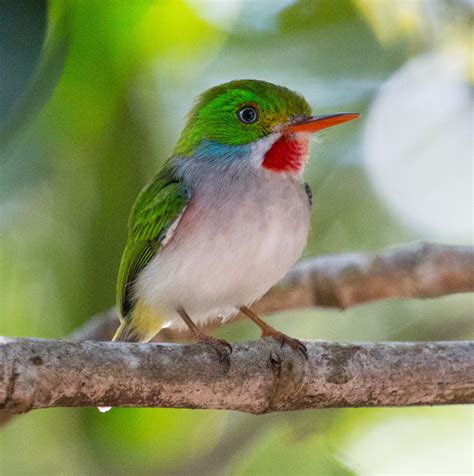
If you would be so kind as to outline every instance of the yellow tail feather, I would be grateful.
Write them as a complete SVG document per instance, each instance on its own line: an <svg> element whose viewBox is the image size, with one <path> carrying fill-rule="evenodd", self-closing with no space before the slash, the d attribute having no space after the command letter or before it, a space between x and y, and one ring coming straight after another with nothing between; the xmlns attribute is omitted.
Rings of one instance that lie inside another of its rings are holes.
<svg viewBox="0 0 474 476"><path fill-rule="evenodd" d="M115 334L112 339L112 341L123 342L146 342L152 339L159 331L165 321L156 313L156 311L145 304L141 301L138 301L129 315L121 319L121 322Z"/></svg>

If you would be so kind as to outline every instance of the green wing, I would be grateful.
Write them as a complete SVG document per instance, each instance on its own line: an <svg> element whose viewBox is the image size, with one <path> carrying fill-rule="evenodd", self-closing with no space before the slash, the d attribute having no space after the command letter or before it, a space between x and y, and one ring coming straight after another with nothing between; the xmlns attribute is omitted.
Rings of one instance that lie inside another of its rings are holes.
<svg viewBox="0 0 474 476"><path fill-rule="evenodd" d="M152 259L159 249L168 229L184 209L190 198L190 192L188 187L175 178L171 166L166 165L159 173L140 193L133 207L128 224L129 234L126 246L121 261L117 285L117 301L123 317L127 315L132 308L134 303L133 285L139 273Z"/></svg>

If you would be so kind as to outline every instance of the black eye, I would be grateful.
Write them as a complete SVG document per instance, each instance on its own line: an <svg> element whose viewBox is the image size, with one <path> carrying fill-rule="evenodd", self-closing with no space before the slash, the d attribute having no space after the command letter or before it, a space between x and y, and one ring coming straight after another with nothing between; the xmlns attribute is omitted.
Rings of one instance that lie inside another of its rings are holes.
<svg viewBox="0 0 474 476"><path fill-rule="evenodd" d="M256 122L258 118L258 114L255 108L251 106L246 106L242 108L237 112L238 119L243 123L246 124L250 124Z"/></svg>

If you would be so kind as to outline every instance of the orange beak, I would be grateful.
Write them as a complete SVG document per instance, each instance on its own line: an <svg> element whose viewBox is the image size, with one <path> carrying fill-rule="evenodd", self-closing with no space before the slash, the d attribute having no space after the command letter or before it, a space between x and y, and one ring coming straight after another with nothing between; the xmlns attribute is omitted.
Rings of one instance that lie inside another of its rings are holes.
<svg viewBox="0 0 474 476"><path fill-rule="evenodd" d="M360 114L354 113L338 113L338 114L318 116L314 116L299 122L294 123L285 127L284 132L286 133L309 132L313 133L323 129L331 127L360 117Z"/></svg>

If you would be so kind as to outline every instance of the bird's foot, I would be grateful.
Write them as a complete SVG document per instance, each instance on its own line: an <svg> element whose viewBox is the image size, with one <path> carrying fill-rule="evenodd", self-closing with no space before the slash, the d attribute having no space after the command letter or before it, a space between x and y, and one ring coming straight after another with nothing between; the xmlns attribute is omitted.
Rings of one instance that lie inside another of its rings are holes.
<svg viewBox="0 0 474 476"><path fill-rule="evenodd" d="M262 337L271 337L278 341L281 347L286 345L290 347L294 350L300 353L307 361L308 355L306 346L299 340L291 337L269 326L262 333Z"/></svg>
<svg viewBox="0 0 474 476"><path fill-rule="evenodd" d="M212 347L217 353L221 362L225 364L227 368L230 366L230 355L232 352L232 347L227 341L223 339L219 339L208 335L202 332L195 333L196 342L208 345Z"/></svg>
<svg viewBox="0 0 474 476"><path fill-rule="evenodd" d="M246 306L241 306L240 309L241 312L248 317L255 323L259 326L262 332L261 337L271 337L280 342L281 347L287 345L293 349L301 354L306 360L308 359L307 348L302 342L297 339L290 337L275 329L264 321L254 312Z"/></svg>

